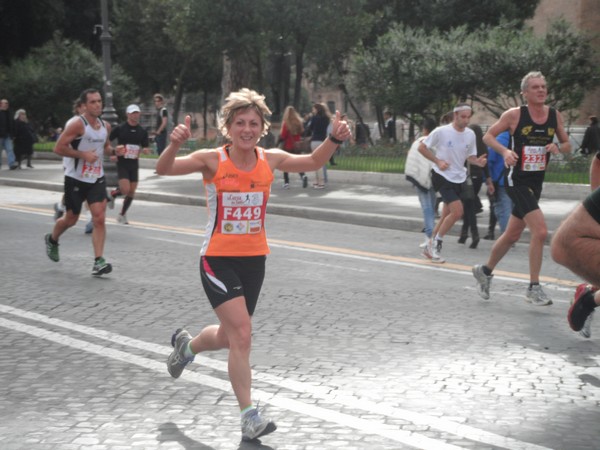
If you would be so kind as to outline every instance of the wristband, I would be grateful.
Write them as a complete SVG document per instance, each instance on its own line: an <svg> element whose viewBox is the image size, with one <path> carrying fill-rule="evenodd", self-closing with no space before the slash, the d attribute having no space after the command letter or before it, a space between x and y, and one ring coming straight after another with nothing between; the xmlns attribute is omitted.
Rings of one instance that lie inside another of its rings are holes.
<svg viewBox="0 0 600 450"><path fill-rule="evenodd" d="M344 142L343 141L336 138L330 133L328 137L334 144L340 145Z"/></svg>

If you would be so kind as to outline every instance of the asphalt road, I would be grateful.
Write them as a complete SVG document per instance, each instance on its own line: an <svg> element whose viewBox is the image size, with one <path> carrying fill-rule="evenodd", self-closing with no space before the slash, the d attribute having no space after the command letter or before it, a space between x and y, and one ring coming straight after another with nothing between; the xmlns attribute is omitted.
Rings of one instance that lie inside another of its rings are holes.
<svg viewBox="0 0 600 450"><path fill-rule="evenodd" d="M449 240L443 249L449 263L435 266L419 257L420 233L271 214L267 223L271 251L267 264L267 275L253 326L254 397L266 406L279 429L256 444L240 443L239 418L226 375L226 352L216 352L199 357L178 381L170 378L163 363L170 351L169 336L180 325L195 333L215 319L202 290L196 263L206 217L203 207L136 200L130 209L130 226L116 224L116 211L109 212L106 257L115 270L101 279L91 277L92 249L82 221L61 238L61 261L55 264L44 255L43 235L52 228L52 203L61 197L58 191L0 186L0 286L0 449L278 449L496 449L587 449L599 447L600 402L599 331L587 340L569 330L565 315L577 279L544 254L543 283L555 305L535 308L524 301L527 275L527 245L518 243L497 269L490 302L479 299L469 267L486 259L491 243L483 240L475 251Z"/></svg>

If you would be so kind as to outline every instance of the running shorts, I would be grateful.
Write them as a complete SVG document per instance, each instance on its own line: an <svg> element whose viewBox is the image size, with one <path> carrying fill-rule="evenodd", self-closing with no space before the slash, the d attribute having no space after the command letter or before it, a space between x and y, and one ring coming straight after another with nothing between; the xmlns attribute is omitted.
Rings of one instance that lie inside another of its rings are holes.
<svg viewBox="0 0 600 450"><path fill-rule="evenodd" d="M441 175L436 172L432 170L431 173L432 179L432 183L434 190L440 194L444 203L448 204L458 200L460 200L461 189L462 183L454 183L449 181Z"/></svg>
<svg viewBox="0 0 600 450"><path fill-rule="evenodd" d="M518 185L514 186L510 186L506 187L507 193L513 202L513 206L512 215L522 220L529 212L539 209L539 203L538 205L542 190L540 185L539 188L534 188L524 185Z"/></svg>
<svg viewBox="0 0 600 450"><path fill-rule="evenodd" d="M256 307L265 274L265 268L266 256L235 257L202 256L200 260L200 274L204 289L213 309L234 298L244 296L248 312L251 317Z"/></svg>
<svg viewBox="0 0 600 450"><path fill-rule="evenodd" d="M66 209L72 211L72 214L79 215L81 212L83 202L86 201L90 204L100 202L107 200L105 177L98 178L95 183L91 183L83 182L71 177L65 176L64 182L65 202Z"/></svg>
<svg viewBox="0 0 600 450"><path fill-rule="evenodd" d="M118 179L127 179L131 182L139 182L139 159L127 159L123 158L118 161L117 165L117 169Z"/></svg>

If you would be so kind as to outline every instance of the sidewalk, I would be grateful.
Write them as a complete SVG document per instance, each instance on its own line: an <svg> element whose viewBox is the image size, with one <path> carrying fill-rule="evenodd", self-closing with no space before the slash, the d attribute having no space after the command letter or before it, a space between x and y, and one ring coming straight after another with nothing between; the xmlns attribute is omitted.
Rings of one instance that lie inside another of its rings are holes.
<svg viewBox="0 0 600 450"><path fill-rule="evenodd" d="M268 213L319 220L407 231L420 232L423 226L421 209L412 185L406 181L403 174L370 173L328 170L329 184L325 190L311 189L311 173L309 173L309 187L303 190L299 176L290 173L290 189L283 189L283 177L280 172L276 172L268 207ZM140 179L136 196L137 200L202 206L206 204L204 188L199 174L175 177L159 176L154 173L155 160L142 159L140 163ZM7 170L5 164L0 172L0 185L23 187L63 192L63 174L61 161L52 154L37 155L33 163L35 169ZM540 204L550 231L555 230L560 222L589 192L589 186L546 183ZM487 230L489 205L485 193L481 191L480 195L485 211L477 216L481 235L485 235ZM452 234L456 235L460 229L460 223L453 227Z"/></svg>

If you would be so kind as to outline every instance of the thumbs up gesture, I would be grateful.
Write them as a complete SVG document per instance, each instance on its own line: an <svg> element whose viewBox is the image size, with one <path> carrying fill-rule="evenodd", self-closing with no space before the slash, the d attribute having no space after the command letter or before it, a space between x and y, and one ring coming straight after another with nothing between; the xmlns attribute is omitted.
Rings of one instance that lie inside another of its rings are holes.
<svg viewBox="0 0 600 450"><path fill-rule="evenodd" d="M191 136L191 116L187 115L184 120L184 124L178 124L173 130L170 136L171 143L173 143L178 146L186 142Z"/></svg>

